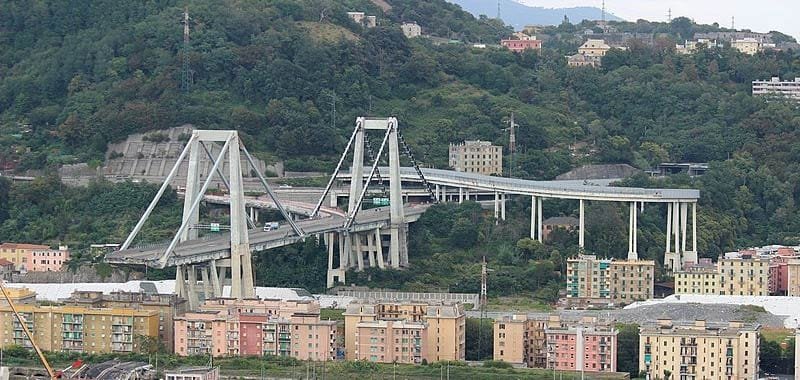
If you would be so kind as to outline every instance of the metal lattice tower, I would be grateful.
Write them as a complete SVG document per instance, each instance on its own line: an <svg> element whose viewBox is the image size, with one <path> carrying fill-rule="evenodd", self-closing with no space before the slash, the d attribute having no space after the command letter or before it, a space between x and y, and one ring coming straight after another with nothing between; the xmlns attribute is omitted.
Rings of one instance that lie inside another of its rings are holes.
<svg viewBox="0 0 800 380"><path fill-rule="evenodd" d="M188 8L186 6L181 23L183 24L183 35L182 58L181 88L182 92L188 92L190 88L189 58L189 48L190 40L189 33L190 29Z"/></svg>

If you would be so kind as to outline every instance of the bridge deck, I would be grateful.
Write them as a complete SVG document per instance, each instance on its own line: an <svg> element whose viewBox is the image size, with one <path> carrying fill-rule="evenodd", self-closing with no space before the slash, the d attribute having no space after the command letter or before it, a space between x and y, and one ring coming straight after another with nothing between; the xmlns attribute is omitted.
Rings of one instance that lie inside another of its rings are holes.
<svg viewBox="0 0 800 380"><path fill-rule="evenodd" d="M699 190L689 189L670 189L615 187L610 185L611 180L565 181L537 181L484 175L475 173L458 172L449 170L422 168L421 170L427 181L433 184L489 191L496 191L505 193L537 196L549 198L576 199L623 202L628 201L661 203L678 202L695 202L700 198ZM414 168L404 167L401 170L401 179L406 180L419 180ZM349 173L342 173L339 178L350 178ZM389 168L381 168L381 173L385 173Z"/></svg>
<svg viewBox="0 0 800 380"><path fill-rule="evenodd" d="M208 238L203 238L179 243L170 257L167 266L205 262L210 260L230 257L230 249L229 234L221 233ZM110 253L105 258L107 262L114 264L145 265L155 265L155 261L162 256L168 244L148 245ZM251 250L258 251L274 248L291 244L303 240L295 235L288 225L281 225L278 229L264 232L261 228L249 230L249 238ZM353 231L365 231L389 226L390 218L388 206L374 209L360 211L352 227ZM296 222L308 236L341 230L346 219L338 215L331 215L330 217L300 221ZM429 205L414 205L405 207L406 221L416 221Z"/></svg>

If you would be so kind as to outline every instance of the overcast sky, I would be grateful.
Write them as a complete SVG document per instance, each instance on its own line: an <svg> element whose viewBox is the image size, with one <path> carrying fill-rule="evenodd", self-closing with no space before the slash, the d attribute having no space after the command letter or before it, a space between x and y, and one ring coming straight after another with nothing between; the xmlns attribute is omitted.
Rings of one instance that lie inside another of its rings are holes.
<svg viewBox="0 0 800 380"><path fill-rule="evenodd" d="M749 29L759 32L766 32L775 30L791 35L800 41L800 23L797 18L800 13L800 0L760 0L756 1L748 0L606 0L606 10L631 22L641 18L653 21L666 21L668 12L671 7L673 17L684 16L694 19L697 23L708 24L716 22L725 27L731 27L731 16L735 17L735 28L740 29ZM592 6L601 7L602 0L516 0L523 4L553 8L580 6Z"/></svg>

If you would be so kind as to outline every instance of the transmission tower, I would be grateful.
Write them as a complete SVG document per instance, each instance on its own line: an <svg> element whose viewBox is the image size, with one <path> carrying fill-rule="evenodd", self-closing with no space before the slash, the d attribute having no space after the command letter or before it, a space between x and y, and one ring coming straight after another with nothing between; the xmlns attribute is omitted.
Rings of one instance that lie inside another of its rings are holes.
<svg viewBox="0 0 800 380"><path fill-rule="evenodd" d="M486 312L487 300L487 290L488 272L491 271L487 266L486 258L483 256L481 267L481 290L479 302L480 312L479 326L478 335L478 360L482 359L480 356L482 348L483 323L487 316Z"/></svg>
<svg viewBox="0 0 800 380"><path fill-rule="evenodd" d="M514 114L512 113L509 121L509 127L504 130L509 130L509 151L510 155L509 170L509 177L513 177L514 158L516 151L516 143L515 130L520 126L514 122Z"/></svg>
<svg viewBox="0 0 800 380"><path fill-rule="evenodd" d="M602 1L601 19L605 25L606 18L606 15L605 0Z"/></svg>
<svg viewBox="0 0 800 380"><path fill-rule="evenodd" d="M497 17L496 17L498 20L501 19L501 0L498 0L497 3Z"/></svg>
<svg viewBox="0 0 800 380"><path fill-rule="evenodd" d="M181 88L183 92L188 92L190 87L189 58L189 45L190 41L189 36L189 20L188 5L185 9L181 23L183 24L183 36L182 61Z"/></svg>

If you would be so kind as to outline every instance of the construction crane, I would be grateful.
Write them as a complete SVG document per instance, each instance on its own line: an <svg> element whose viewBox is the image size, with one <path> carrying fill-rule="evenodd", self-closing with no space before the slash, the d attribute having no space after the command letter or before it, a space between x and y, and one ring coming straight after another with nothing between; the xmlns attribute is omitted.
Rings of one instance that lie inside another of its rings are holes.
<svg viewBox="0 0 800 380"><path fill-rule="evenodd" d="M51 380L60 378L62 373L54 371L45 357L37 344L35 343L33 335L28 328L25 318L19 313L10 296L7 289L4 284L4 281L0 280L0 289L15 316L35 351L39 359L45 368Z"/></svg>

